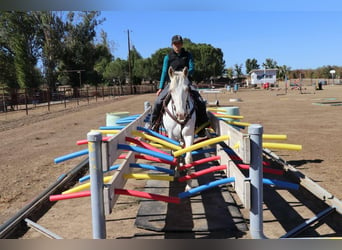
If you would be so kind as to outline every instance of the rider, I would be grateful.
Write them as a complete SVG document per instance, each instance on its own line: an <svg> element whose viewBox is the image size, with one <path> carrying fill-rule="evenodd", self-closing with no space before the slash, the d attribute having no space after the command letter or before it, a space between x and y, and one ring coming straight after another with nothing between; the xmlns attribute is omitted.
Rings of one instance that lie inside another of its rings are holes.
<svg viewBox="0 0 342 250"><path fill-rule="evenodd" d="M170 66L176 71L183 70L184 67L188 67L188 77L190 81L190 92L194 100L196 109L196 127L198 127L205 123L209 121L206 111L206 106L205 102L200 95L198 91L191 83L191 76L194 71L194 61L191 53L187 51L183 48L183 40L180 35L176 35L172 37L172 49L164 58L161 76L159 85L158 90L156 94L158 96L155 102L154 107L152 113L152 128L156 126L159 127L155 123L160 116L160 115L164 100L167 95L169 87L169 82L168 69ZM204 128L197 134L200 136L204 136ZM167 85L165 86L166 81Z"/></svg>

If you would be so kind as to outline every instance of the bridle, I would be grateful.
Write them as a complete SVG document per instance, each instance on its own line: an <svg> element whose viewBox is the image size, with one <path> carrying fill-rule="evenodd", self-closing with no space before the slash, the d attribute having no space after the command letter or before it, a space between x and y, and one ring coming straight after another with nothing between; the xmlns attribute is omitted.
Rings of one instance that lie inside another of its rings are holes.
<svg viewBox="0 0 342 250"><path fill-rule="evenodd" d="M172 98L170 91L167 96L164 100L163 102L163 106L165 111L176 123L180 124L183 129L184 126L190 119L195 110L195 106L193 105L191 106L193 106L191 110L188 109L190 109L190 105L189 101L190 93L188 96L186 103L186 115L184 120L182 121L178 120L178 118L174 115L175 111L175 107L174 102ZM168 101L171 101L172 111L172 112L168 109L167 104L168 106Z"/></svg>

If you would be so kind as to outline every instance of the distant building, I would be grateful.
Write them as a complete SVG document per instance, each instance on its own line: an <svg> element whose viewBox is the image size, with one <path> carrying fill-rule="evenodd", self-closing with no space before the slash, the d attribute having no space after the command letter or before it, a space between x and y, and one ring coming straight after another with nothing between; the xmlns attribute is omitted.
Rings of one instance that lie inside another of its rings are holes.
<svg viewBox="0 0 342 250"><path fill-rule="evenodd" d="M251 70L249 74L250 74L251 78L251 84L254 85L261 85L265 83L274 84L276 83L276 76L278 69L253 69L255 70Z"/></svg>

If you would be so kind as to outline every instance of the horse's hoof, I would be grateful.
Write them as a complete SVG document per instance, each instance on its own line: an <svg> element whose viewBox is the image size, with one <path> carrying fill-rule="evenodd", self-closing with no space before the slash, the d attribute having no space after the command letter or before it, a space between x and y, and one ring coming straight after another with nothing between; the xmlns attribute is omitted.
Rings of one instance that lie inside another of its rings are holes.
<svg viewBox="0 0 342 250"><path fill-rule="evenodd" d="M192 187L191 186L187 184L185 188L185 190L186 192L190 190Z"/></svg>
<svg viewBox="0 0 342 250"><path fill-rule="evenodd" d="M192 182L191 180L188 180L185 188L185 191L190 191L188 190L192 189L192 184L191 186Z"/></svg>

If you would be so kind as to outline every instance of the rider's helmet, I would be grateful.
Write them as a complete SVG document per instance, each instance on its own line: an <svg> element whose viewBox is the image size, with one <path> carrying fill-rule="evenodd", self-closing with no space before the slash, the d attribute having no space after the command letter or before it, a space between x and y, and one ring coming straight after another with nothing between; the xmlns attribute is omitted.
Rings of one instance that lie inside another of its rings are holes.
<svg viewBox="0 0 342 250"><path fill-rule="evenodd" d="M184 43L183 42L182 36L178 35L174 35L172 38L172 43L171 44L178 42Z"/></svg>

